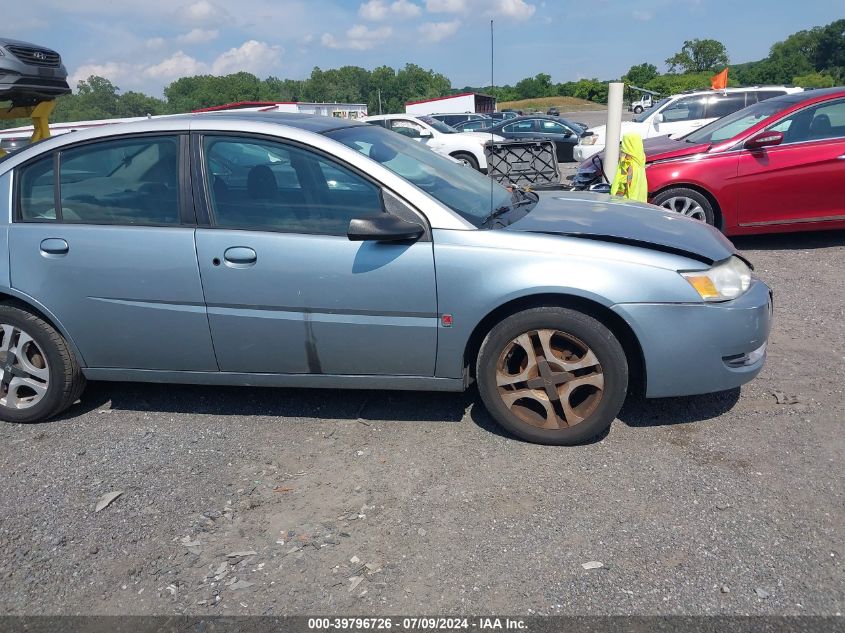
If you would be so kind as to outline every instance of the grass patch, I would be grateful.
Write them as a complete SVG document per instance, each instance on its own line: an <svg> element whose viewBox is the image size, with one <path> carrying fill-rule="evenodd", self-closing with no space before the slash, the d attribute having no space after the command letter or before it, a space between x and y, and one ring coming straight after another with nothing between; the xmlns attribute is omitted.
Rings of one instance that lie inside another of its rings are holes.
<svg viewBox="0 0 845 633"><path fill-rule="evenodd" d="M538 110L544 112L550 107L557 107L561 112L565 112L589 110L604 110L606 106L583 99L572 97L551 97L528 99L506 102L499 102L497 106L499 110L508 109L528 111L533 110Z"/></svg>

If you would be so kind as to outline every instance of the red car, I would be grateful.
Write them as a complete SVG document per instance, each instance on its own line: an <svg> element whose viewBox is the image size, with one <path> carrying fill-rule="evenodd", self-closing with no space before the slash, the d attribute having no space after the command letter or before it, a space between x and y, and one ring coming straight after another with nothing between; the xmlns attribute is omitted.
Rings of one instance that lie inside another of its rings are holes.
<svg viewBox="0 0 845 633"><path fill-rule="evenodd" d="M790 94L768 99L713 122L679 139L661 137L645 140L649 199L652 203L707 222L719 227L728 235L826 229L845 229L845 87ZM581 170L595 170L586 160Z"/></svg>

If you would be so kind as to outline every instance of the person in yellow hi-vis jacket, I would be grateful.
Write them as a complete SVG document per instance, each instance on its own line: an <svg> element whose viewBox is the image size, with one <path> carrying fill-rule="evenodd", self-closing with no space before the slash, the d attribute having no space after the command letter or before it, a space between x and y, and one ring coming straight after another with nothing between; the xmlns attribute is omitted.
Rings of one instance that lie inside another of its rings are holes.
<svg viewBox="0 0 845 633"><path fill-rule="evenodd" d="M611 188L611 195L616 195L630 199L643 202L647 201L648 190L645 169L645 156L642 138L638 133L625 133L622 138L619 162Z"/></svg>

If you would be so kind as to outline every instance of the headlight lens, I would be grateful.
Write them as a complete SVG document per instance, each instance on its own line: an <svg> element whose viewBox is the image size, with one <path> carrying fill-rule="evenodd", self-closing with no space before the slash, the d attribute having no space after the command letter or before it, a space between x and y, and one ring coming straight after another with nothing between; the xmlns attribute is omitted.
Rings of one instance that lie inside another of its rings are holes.
<svg viewBox="0 0 845 633"><path fill-rule="evenodd" d="M747 291L751 283L751 270L746 263L735 255L728 259L715 265L707 270L699 271L681 272L682 276L692 285L704 301L714 302L719 301L725 301L737 298Z"/></svg>
<svg viewBox="0 0 845 633"><path fill-rule="evenodd" d="M598 139L598 136L594 134L592 134L581 137L579 143L582 145L595 145Z"/></svg>

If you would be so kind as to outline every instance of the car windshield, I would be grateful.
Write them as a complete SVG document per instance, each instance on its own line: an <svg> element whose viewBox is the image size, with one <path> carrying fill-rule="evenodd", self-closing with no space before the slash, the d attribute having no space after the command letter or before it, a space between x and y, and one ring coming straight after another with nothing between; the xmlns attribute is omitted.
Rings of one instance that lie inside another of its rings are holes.
<svg viewBox="0 0 845 633"><path fill-rule="evenodd" d="M494 210L510 208L514 196L509 190L471 168L435 153L417 142L375 126L363 125L340 128L326 132L325 135L371 158L413 184L453 210L476 227L481 227Z"/></svg>
<svg viewBox="0 0 845 633"><path fill-rule="evenodd" d="M446 134L452 134L458 132L455 129L439 120L432 117L426 116L421 116L416 118L427 124L438 132Z"/></svg>
<svg viewBox="0 0 845 633"><path fill-rule="evenodd" d="M670 98L666 97L658 101L651 107L645 110L639 114L634 116L632 119L635 122L642 122L652 114L658 109L669 102Z"/></svg>
<svg viewBox="0 0 845 633"><path fill-rule="evenodd" d="M785 106L777 99L771 99L747 107L734 113L710 123L683 137L684 141L697 144L704 143L717 143L734 137L744 132L761 121L779 112Z"/></svg>

